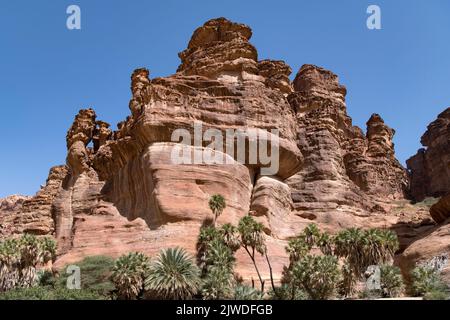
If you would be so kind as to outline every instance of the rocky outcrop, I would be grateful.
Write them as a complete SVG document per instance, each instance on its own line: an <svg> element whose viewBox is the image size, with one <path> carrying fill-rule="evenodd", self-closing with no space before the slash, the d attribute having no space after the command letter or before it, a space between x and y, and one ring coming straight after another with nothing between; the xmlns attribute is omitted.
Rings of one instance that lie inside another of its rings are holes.
<svg viewBox="0 0 450 320"><path fill-rule="evenodd" d="M415 201L420 201L427 197L441 197L429 210L431 217L437 224L430 229L417 235L399 258L399 262L406 277L410 270L417 265L428 263L436 259L444 257L447 262L442 269L442 274L445 281L450 281L450 264L447 263L450 256L450 222L449 224L450 213L450 108L448 108L439 115L438 118L429 125L426 132L421 138L421 142L426 148L420 149L416 155L410 158L407 162L409 173L411 179L410 194Z"/></svg>
<svg viewBox="0 0 450 320"><path fill-rule="evenodd" d="M421 138L421 144L425 147L419 150L416 155L407 160L407 166L411 180L410 195L416 201L421 201L427 197L440 197L446 195L450 190L450 107L438 115L437 119L428 126L427 130Z"/></svg>
<svg viewBox="0 0 450 320"><path fill-rule="evenodd" d="M31 197L19 195L12 195L5 198L0 199L0 210L1 214L7 215L10 214L14 214L21 209L24 202L30 198Z"/></svg>
<svg viewBox="0 0 450 320"><path fill-rule="evenodd" d="M346 89L332 72L313 65L303 65L292 84L289 79L291 68L280 60L258 60L257 50L250 42L252 32L248 26L219 18L208 21L195 31L186 50L180 53L181 63L175 75L151 79L149 69L137 68L131 76L130 115L113 131L108 123L98 120L93 109L80 110L66 136L67 146L66 165L52 169L47 185L34 197L25 201L12 223L15 232L32 232L38 234L53 234L58 242L58 259L55 266L59 267L93 254L117 256L130 251L142 251L152 256L165 247L182 246L194 253L199 227L213 217L207 203L211 195L219 193L224 196L227 206L217 223L237 223L240 218L249 213L264 224L267 241L276 278L280 277L283 264L288 260L283 246L313 220L323 229L334 233L345 227L397 227L404 234L410 235L427 223L418 222L419 227L409 227L407 214L390 214L393 200L402 199L407 183L406 172L394 157L393 132L376 113L368 120L366 132L353 125L345 104ZM238 271L246 280L256 276L245 252L237 252ZM264 159L260 150L270 150ZM277 170L266 173L273 163ZM263 270L263 277L268 277L268 270Z"/></svg>
<svg viewBox="0 0 450 320"><path fill-rule="evenodd" d="M12 195L5 198L0 199L0 239L5 236L8 236L12 234L15 228L12 222L16 216L20 211L22 207L24 202L31 198L27 196L17 195Z"/></svg>
<svg viewBox="0 0 450 320"><path fill-rule="evenodd" d="M403 198L407 183L406 172L395 158L392 140L395 131L385 125L379 114L374 114L367 123L367 132L365 136L361 129L352 125L352 120L347 114L345 102L346 88L340 84L336 75L322 68L311 65L306 65L301 68L294 81L295 92L289 95L290 104L295 110L299 129L298 136L298 145L305 159L303 168L287 182L291 188L295 210L301 215L308 216L314 219L317 213L336 211L360 210L362 212L378 211L380 208L372 196L396 199Z"/></svg>
<svg viewBox="0 0 450 320"><path fill-rule="evenodd" d="M296 142L297 128L294 111L287 100L287 94L293 91L288 77L292 70L284 62L268 60L258 61L256 49L249 42L251 31L249 27L220 18L209 21L195 31L187 49L180 54L181 64L176 74L163 78L150 79L150 72L144 68L136 69L131 76L130 116L118 125L118 131L111 132L109 125L97 120L93 109L81 110L67 135L69 174L54 202L55 212L55 233L59 246L59 257L56 266L75 261L83 256L95 253L116 256L128 251L140 250L152 255L164 247L178 245L194 251L198 230L203 223L213 217L207 203L210 196L219 192L226 198L227 206L217 223L235 223L252 209L263 210L268 218L268 242L274 257L278 257L273 268L280 274L285 259L284 242L276 238L277 219L290 214L290 206L282 203L290 198L290 189L283 181L298 171L304 160ZM261 159L251 162L252 144L261 148L261 144L279 147L279 170L266 179L262 173L267 164ZM248 278L252 276L251 263L243 252L238 254L240 274ZM215 129L214 142L222 143L225 148L210 150L212 141L204 137L208 129ZM208 152L212 159L222 159L224 163L208 162L195 163L195 156ZM174 163L173 155L181 152L186 163ZM280 206L276 213L270 206L275 203ZM244 142L242 151L237 146L241 138ZM92 140L95 147L87 147ZM278 189L280 194L271 194ZM199 135L205 139L196 140Z"/></svg>
<svg viewBox="0 0 450 320"><path fill-rule="evenodd" d="M23 201L19 210L14 214L6 216L2 222L2 224L6 226L7 232L2 232L2 236L6 236L14 234L25 233L40 235L52 234L55 226L54 221L54 214L53 207L54 201L67 174L67 166L57 166L50 169L49 175L45 186L44 186L37 192L35 196L28 198Z"/></svg>
<svg viewBox="0 0 450 320"><path fill-rule="evenodd" d="M450 224L444 224L435 227L418 236L406 249L398 258L399 264L405 276L408 277L411 270L418 265L426 264L437 257L444 256L448 259L450 256ZM447 263L442 270L443 281L450 282L450 264Z"/></svg>
<svg viewBox="0 0 450 320"><path fill-rule="evenodd" d="M445 221L449 218L450 218L450 194L444 197L443 197L435 204L430 208L430 213L434 221L438 222L436 223L441 223Z"/></svg>

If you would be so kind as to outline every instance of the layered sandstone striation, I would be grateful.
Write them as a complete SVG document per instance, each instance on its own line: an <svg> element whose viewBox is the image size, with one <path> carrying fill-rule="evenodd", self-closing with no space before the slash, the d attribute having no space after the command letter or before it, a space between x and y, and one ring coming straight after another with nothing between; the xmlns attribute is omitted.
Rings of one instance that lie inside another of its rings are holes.
<svg viewBox="0 0 450 320"><path fill-rule="evenodd" d="M24 202L31 197L19 195L12 195L5 198L0 199L0 238L11 235L16 227L11 223L20 211L22 207Z"/></svg>
<svg viewBox="0 0 450 320"><path fill-rule="evenodd" d="M440 197L445 195L450 192L450 107L438 115L437 119L428 126L427 130L421 138L421 144L425 147L418 151L416 155L407 160L407 166L411 181L411 186L410 190L411 196L415 201L421 201L427 197Z"/></svg>
<svg viewBox="0 0 450 320"><path fill-rule="evenodd" d="M368 121L366 134L358 127L352 125L352 120L347 114L345 100L346 88L340 84L336 75L325 69L311 65L303 65L294 81L295 92L289 95L289 102L296 112L298 127L298 145L305 159L305 164L299 172L289 179L288 183L292 190L292 195L295 210L301 215L313 218L318 214L329 211L358 211L362 214L381 210L373 197L381 196L392 199L402 199L408 183L406 172L396 159L392 139L395 131L386 125L379 115L375 114Z"/></svg>
<svg viewBox="0 0 450 320"><path fill-rule="evenodd" d="M66 176L67 170L66 166L57 166L52 168L51 167L45 186L42 186L35 196L25 198L20 200L20 205L17 210L6 216L2 219L1 224L5 226L8 232L1 232L2 237L16 234L29 233L39 235L53 234L55 226L53 206L56 196L59 192L63 181Z"/></svg>

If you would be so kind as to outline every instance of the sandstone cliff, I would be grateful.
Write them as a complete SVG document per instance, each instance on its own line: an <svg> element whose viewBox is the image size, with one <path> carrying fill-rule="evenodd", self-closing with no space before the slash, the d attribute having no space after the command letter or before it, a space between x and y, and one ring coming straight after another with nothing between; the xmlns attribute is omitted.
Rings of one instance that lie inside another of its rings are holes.
<svg viewBox="0 0 450 320"><path fill-rule="evenodd" d="M411 181L411 188L410 192L413 199L417 201L421 201L426 197L438 197L446 195L450 190L450 107L438 115L437 119L428 126L427 130L421 138L421 142L424 148L419 150L416 155L407 160L407 166Z"/></svg>
<svg viewBox="0 0 450 320"><path fill-rule="evenodd" d="M419 263L423 263L439 257L448 261L450 254L450 137L450 108L448 108L439 115L437 119L430 124L421 139L421 143L426 147L418 151L416 155L410 158L407 162L411 183L410 193L415 201L419 201L427 197L441 197L441 199L430 208L430 215L437 224L425 232L421 233L412 240L412 244L405 250L399 258L400 263L405 273ZM442 274L447 281L450 281L450 266L448 263L444 267Z"/></svg>
<svg viewBox="0 0 450 320"><path fill-rule="evenodd" d="M12 233L28 232L54 235L59 244L56 268L90 255L118 255L131 251L143 251L151 256L164 247L182 246L194 253L199 228L205 220L213 217L207 205L210 195L221 193L228 204L218 223L236 222L249 212L265 225L268 249L273 261L275 276L279 277L287 258L284 249L287 240L312 221L324 229L333 232L345 227L386 227L395 229L402 238L402 250L411 244L409 240L431 226L428 211L397 210L395 200L405 204L404 196L408 186L407 172L395 158L393 139L394 132L377 113L368 120L366 132L353 125L345 104L346 89L332 72L313 65L303 65L292 82L288 79L292 69L280 60L258 60L257 49L249 42L253 32L248 26L220 18L209 21L195 31L186 49L178 55L182 61L176 73L167 77L151 79L148 69L136 69L131 76L130 116L113 131L106 122L98 120L93 109L80 110L66 136L67 148L67 165L52 168L46 185L33 197L25 201L19 211L12 215ZM250 143L256 135L257 142L277 146L279 150L279 171L271 175L261 174L268 163L240 161L237 150L211 150L211 141L195 142L194 124L201 125L201 134L212 128L223 134L222 145L234 144L242 135L245 140L244 158L248 160L252 153ZM213 157L227 160L225 165L213 163L175 164L170 156L181 147L187 151L188 158L194 157L197 151L208 151ZM238 252L238 271L246 280L255 277L251 262L243 252ZM172 137L176 129L186 129L189 134L189 145ZM275 139L272 129L278 129L279 139ZM226 139L227 131L235 134ZM263 270L264 277L268 277L268 270Z"/></svg>
<svg viewBox="0 0 450 320"><path fill-rule="evenodd" d="M296 210L300 212L307 211L307 216L314 216L315 212L350 211L357 209L362 212L379 211L380 207L372 197L395 199L402 199L407 188L408 180L404 169L395 158L392 139L395 131L386 125L379 115L374 114L367 123L366 136L360 128L353 126L351 118L347 115L345 102L346 88L338 83L338 77L331 72L311 65L306 65L301 68L294 81L295 92L289 96L289 100L296 113L298 128L298 145L305 158L305 164L299 172L288 180Z"/></svg>

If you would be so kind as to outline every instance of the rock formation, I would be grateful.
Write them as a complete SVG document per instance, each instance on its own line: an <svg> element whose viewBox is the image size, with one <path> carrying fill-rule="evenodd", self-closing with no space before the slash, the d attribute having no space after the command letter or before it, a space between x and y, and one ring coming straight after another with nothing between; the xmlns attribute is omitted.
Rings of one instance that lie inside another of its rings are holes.
<svg viewBox="0 0 450 320"><path fill-rule="evenodd" d="M407 166L411 181L411 186L410 190L411 196L415 201L421 201L427 197L440 197L446 195L450 190L450 107L438 115L437 119L428 126L427 130L421 138L421 144L425 147L418 151L416 155L407 160Z"/></svg>
<svg viewBox="0 0 450 320"><path fill-rule="evenodd" d="M12 214L20 210L24 202L29 198L28 196L16 195L12 195L5 198L0 199L0 212L5 215Z"/></svg>
<svg viewBox="0 0 450 320"><path fill-rule="evenodd" d="M448 196L443 197L435 204L430 208L430 213L434 221L438 223L442 223L449 218L450 218L450 192Z"/></svg>
<svg viewBox="0 0 450 320"><path fill-rule="evenodd" d="M427 197L442 197L439 201L431 206L430 210L430 214L434 221L438 224L414 237L409 245L399 258L399 262L405 274L418 264L426 263L438 257L450 258L450 141L450 108L448 108L439 115L437 119L430 124L421 139L421 142L425 148L419 150L417 154L408 160L407 164L411 181L410 190L410 194L415 201L420 201ZM442 275L446 281L450 281L450 266L447 262L442 271Z"/></svg>
<svg viewBox="0 0 450 320"><path fill-rule="evenodd" d="M298 128L298 145L305 159L305 163L302 169L287 182L291 188L295 209L303 215L314 217L316 212L360 210L368 212L379 211L380 207L371 196L379 196L395 199L403 198L407 185L406 172L395 158L392 140L395 131L385 125L379 114L374 114L367 123L367 132L365 136L361 129L352 125L352 119L347 115L345 102L346 88L340 84L336 75L322 68L310 65L306 65L301 68L294 81L295 92L289 95L289 100L296 113Z"/></svg>
<svg viewBox="0 0 450 320"><path fill-rule="evenodd" d="M402 200L408 185L406 170L396 160L392 141L394 133L376 113L368 120L366 133L354 125L347 114L345 101L346 89L332 72L313 65L303 65L292 84L289 78L292 69L280 60L258 60L257 49L249 42L252 32L248 26L220 18L209 21L195 31L186 50L180 53L181 63L175 75L151 79L149 70L142 68L136 69L131 76L130 115L113 131L108 123L98 120L93 109L80 110L67 134L67 165L52 168L46 185L33 197L25 201L17 214L12 215L13 233L28 232L54 235L58 242L58 258L55 266L60 267L89 255L118 255L131 251L143 251L151 256L164 247L182 246L194 253L199 227L212 216L207 202L211 195L219 193L225 197L227 206L217 223L237 223L240 218L249 213L264 224L268 246L276 278L280 275L287 258L284 248L288 239L296 235L312 220L324 229L333 232L345 227L390 227L411 238L420 230L430 227L430 220L418 219L417 226L409 223L415 219L404 212L392 213L392 200ZM255 152L252 146L278 149L279 170L269 175L263 173L269 164L260 158L250 161ZM243 251L237 253L237 271L247 280L255 276L251 263ZM196 155L207 153L214 159L222 159L226 164L204 161L196 163ZM187 163L175 163L173 156L181 151ZM216 136L208 138L209 129L215 129ZM244 142L242 151L235 146L239 141ZM404 240L401 245L405 248L411 243ZM264 277L268 277L268 270L262 270ZM207 137L198 142L198 135Z"/></svg>
<svg viewBox="0 0 450 320"><path fill-rule="evenodd" d="M0 238L3 236L11 235L15 227L11 224L13 220L20 211L22 207L24 202L31 197L26 196L16 195L12 195L7 197L0 200Z"/></svg>

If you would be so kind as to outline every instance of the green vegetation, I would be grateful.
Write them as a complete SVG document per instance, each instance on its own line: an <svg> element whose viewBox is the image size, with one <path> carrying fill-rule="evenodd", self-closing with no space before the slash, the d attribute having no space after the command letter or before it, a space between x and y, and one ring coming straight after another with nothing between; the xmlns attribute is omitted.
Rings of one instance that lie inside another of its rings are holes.
<svg viewBox="0 0 450 320"><path fill-rule="evenodd" d="M424 266L418 266L412 270L411 275L411 293L416 296L423 296L427 300L444 300L449 299L450 295L448 286L441 280L439 273L430 267Z"/></svg>
<svg viewBox="0 0 450 320"><path fill-rule="evenodd" d="M223 196L219 194L215 194L210 198L209 202L209 206L214 215L214 218L213 225L216 226L216 222L217 218L221 215L223 211L226 207L226 204L225 200Z"/></svg>
<svg viewBox="0 0 450 320"><path fill-rule="evenodd" d="M448 288L444 285L443 285L439 288L434 288L430 291L426 293L423 297L424 300L450 300L450 295L448 291Z"/></svg>
<svg viewBox="0 0 450 320"><path fill-rule="evenodd" d="M111 279L115 286L117 297L120 299L129 300L141 297L144 291L144 284L146 276L150 267L150 262L147 256L141 253L135 252L122 256L116 260L111 277Z"/></svg>
<svg viewBox="0 0 450 320"><path fill-rule="evenodd" d="M263 225L257 222L250 216L245 216L239 221L238 230L241 238L241 242L242 246L245 250L249 256L253 264L258 276L261 286L261 292L264 292L264 287L265 283L262 277L258 267L256 263L256 253L260 253L262 255L266 254L266 249L265 242L263 234Z"/></svg>
<svg viewBox="0 0 450 320"><path fill-rule="evenodd" d="M60 277L56 277L51 271L42 269L37 271L33 281L33 286L25 286L21 287L17 286L0 294L0 300L99 300L108 299L110 291L115 287L108 279L114 259L106 257L97 257L89 257L78 263L75 264L80 267L81 273L81 290L71 290L66 288L67 275L63 273ZM51 257L55 246L53 241L46 239L41 242L43 248L51 248L42 251L44 252L42 261L45 261ZM30 238L26 240L28 250L34 245L35 241ZM47 258L44 256L47 251Z"/></svg>
<svg viewBox="0 0 450 320"><path fill-rule="evenodd" d="M355 283L363 278L363 275L369 266L387 264L391 263L394 255L399 246L398 240L396 234L390 230L372 229L364 230L356 228L350 228L340 232L333 238L334 248L334 255L345 260L345 266L343 272L343 281L341 285L341 292L346 296L353 294L353 287Z"/></svg>
<svg viewBox="0 0 450 320"><path fill-rule="evenodd" d="M80 290L71 290L60 286L56 287L46 286L35 286L37 287L23 288L17 288L0 294L0 300L102 300L106 298L93 291L84 289Z"/></svg>
<svg viewBox="0 0 450 320"><path fill-rule="evenodd" d="M17 288L29 288L38 285L38 268L45 265L55 257L56 244L53 239L42 237L39 238L33 235L25 234L21 237L16 239L8 239L0 243L0 292L8 291Z"/></svg>
<svg viewBox="0 0 450 320"><path fill-rule="evenodd" d="M90 256L92 257L87 257L81 261L73 264L80 268L81 284L81 290L89 290L107 298L115 287L113 282L111 280L112 271L114 266L114 259L106 256ZM66 286L68 275L64 271L68 269L66 266L62 271L58 281L61 286Z"/></svg>
<svg viewBox="0 0 450 320"><path fill-rule="evenodd" d="M340 271L338 265L338 261L336 257L327 255L319 256L307 255L299 260L294 266L292 272L292 284L308 293L309 297L314 300L324 300L333 296L339 282L340 276Z"/></svg>
<svg viewBox="0 0 450 320"><path fill-rule="evenodd" d="M70 290L65 287L69 276L63 271L58 276L43 267L55 257L56 243L50 238L25 235L17 239L8 239L0 243L0 299L64 300L121 299L225 299L256 300L267 299L298 300L313 299L318 300L351 297L357 295L367 298L397 297L405 291L400 269L392 265L393 257L399 245L395 233L389 230L352 228L343 230L334 236L322 231L314 224L310 224L287 244L286 251L289 256L289 264L284 267L280 286L275 286L264 233L264 226L249 215L242 217L237 226L230 224L216 226L216 221L226 206L224 198L220 195L214 195L208 203L214 215L214 223L201 227L198 237L196 261L182 248L170 248L162 251L152 260L142 253L136 252L123 255L117 259L101 256L88 257L74 265L80 266L81 290ZM422 296L426 299L449 299L448 288L433 269L419 266L412 271L410 290L415 296ZM235 254L239 249L246 253L252 262L261 286L256 289L252 278L251 286L243 282L235 272L236 259ZM371 273L366 271L369 266L380 266L380 288L370 291L357 292L357 283L363 281ZM264 258L270 272L271 288L267 289L257 261L258 255Z"/></svg>
<svg viewBox="0 0 450 320"><path fill-rule="evenodd" d="M237 300L262 300L263 298L263 294L259 291L254 288L251 287L246 285L239 285L235 287L234 292L234 299Z"/></svg>
<svg viewBox="0 0 450 320"><path fill-rule="evenodd" d="M160 299L170 299L174 300L185 299L191 299L198 291L200 287L200 270L195 264L192 258L188 256L187 252L183 249L179 248L171 248L161 251L157 259L152 264L148 273L145 283L146 290L150 291L150 296Z"/></svg>
<svg viewBox="0 0 450 320"><path fill-rule="evenodd" d="M400 296L404 289L404 284L400 269L398 267L390 265L383 265L380 267L381 277L380 279L381 283L381 293L383 297L394 298Z"/></svg>
<svg viewBox="0 0 450 320"><path fill-rule="evenodd" d="M234 273L235 258L234 253L241 246L238 238L236 228L227 224L220 229L210 226L201 228L197 246L198 251L197 260L202 271L203 286L201 291L204 299L227 299L232 293L232 288L235 284Z"/></svg>

